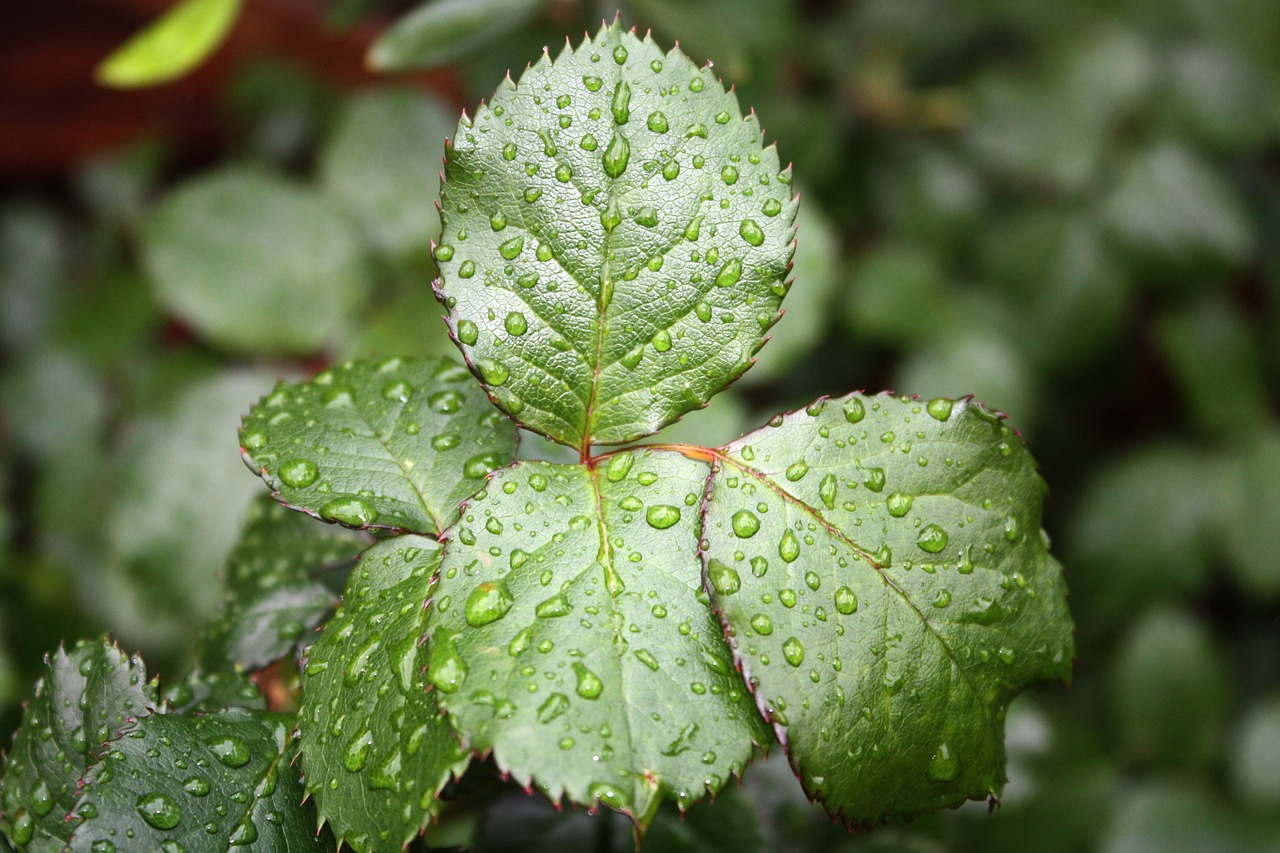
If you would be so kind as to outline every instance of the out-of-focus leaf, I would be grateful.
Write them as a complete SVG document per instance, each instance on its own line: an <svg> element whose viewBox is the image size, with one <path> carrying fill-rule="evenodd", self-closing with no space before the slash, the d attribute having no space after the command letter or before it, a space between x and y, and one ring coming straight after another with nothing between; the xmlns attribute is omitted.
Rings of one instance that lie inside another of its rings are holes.
<svg viewBox="0 0 1280 853"><path fill-rule="evenodd" d="M743 381L752 384L757 381L778 378L821 343L826 329L831 325L831 315L836 302L834 290L839 270L839 248L836 232L816 203L816 199L801 204L797 213L796 225L798 236L792 271L793 284L784 303L784 317L770 329L770 339L760 354L755 369L744 374Z"/></svg>
<svg viewBox="0 0 1280 853"><path fill-rule="evenodd" d="M78 782L101 753L100 747L131 717L142 714L158 705L154 682L148 682L141 659L128 657L106 638L78 643L69 653L62 649L47 657L44 671L6 759L0 793L0 828L17 846L31 853L55 853L63 850L74 826L67 817L77 806Z"/></svg>
<svg viewBox="0 0 1280 853"><path fill-rule="evenodd" d="M409 359L394 357L346 363L318 374L312 381L298 385L282 382L248 412L240 433L242 454L248 468L262 477L278 501L321 519L355 528L373 527L420 533L440 533L457 519L459 504L477 490L488 473L513 461L517 437L515 425L490 406L463 366L450 359Z"/></svg>
<svg viewBox="0 0 1280 853"><path fill-rule="evenodd" d="M875 175L878 200L888 218L888 226L892 233L920 245L942 248L960 248L970 239L979 226L988 201L980 175L971 160L940 146L915 144L905 146L891 162L893 166ZM808 232L802 227L798 232L797 266ZM806 201L801 204L801 222L810 202Z"/></svg>
<svg viewBox="0 0 1280 853"><path fill-rule="evenodd" d="M241 413L271 380L263 372L226 372L189 386L163 410L130 423L117 456L118 472L108 513L108 528L114 569L97 580L85 578L86 603L93 608L108 607L104 615L121 636L136 644L173 644L194 639L191 626L203 624L216 609L221 596L217 576L239 533L250 502L260 488L233 463L236 451L235 428ZM101 595L94 587L105 583L115 592Z"/></svg>
<svg viewBox="0 0 1280 853"><path fill-rule="evenodd" d="M82 358L64 350L44 348L32 351L15 361L0 383L0 411L16 445L37 459L56 465L58 456L78 455L78 449L84 446L94 447L101 442L108 405L106 388L101 378Z"/></svg>
<svg viewBox="0 0 1280 853"><path fill-rule="evenodd" d="M363 318L361 324L344 345L342 351L347 358L360 359L393 353L400 356L427 358L457 358L457 349L449 337L447 326L442 318L443 310L428 288L422 287L422 278L418 277L393 298L382 300Z"/></svg>
<svg viewBox="0 0 1280 853"><path fill-rule="evenodd" d="M848 323L853 334L878 341L901 344L931 339L952 319L955 306L955 296L950 290L945 271L934 254L927 247L906 243L885 245L863 255L856 263L849 276L846 313Z"/></svg>
<svg viewBox="0 0 1280 853"><path fill-rule="evenodd" d="M769 75L777 72L776 66L767 60L789 45L796 32L797 16L794 0L631 0L625 5L647 26L651 26L666 39L679 42L685 51L696 60L714 62L718 73L730 81L745 84L758 74Z"/></svg>
<svg viewBox="0 0 1280 853"><path fill-rule="evenodd" d="M99 83L116 88L136 88L166 83L184 75L215 51L225 38L240 11L242 0L181 0L160 18L149 25L104 60L96 69L95 75Z"/></svg>
<svg viewBox="0 0 1280 853"><path fill-rule="evenodd" d="M226 87L223 97L227 112L237 125L243 127L241 145L252 158L285 166L309 165L322 136L333 123L342 101L341 96L311 70L270 55L246 61Z"/></svg>
<svg viewBox="0 0 1280 853"><path fill-rule="evenodd" d="M1111 675L1112 704L1115 733L1122 755L1140 763L1182 768L1201 767L1217 754L1220 744L1228 691L1227 669L1206 627L1182 611L1157 609L1136 621L1119 649Z"/></svg>
<svg viewBox="0 0 1280 853"><path fill-rule="evenodd" d="M1273 425L1239 443L1229 456L1222 479L1221 498L1217 504L1224 548L1229 558L1229 566L1238 582L1250 593L1271 602L1280 597L1280 524L1273 522L1280 517L1280 430Z"/></svg>
<svg viewBox="0 0 1280 853"><path fill-rule="evenodd" d="M1280 696L1273 695L1257 702L1249 708L1239 726L1231 756L1231 774L1236 795L1247 805L1262 810L1280 811Z"/></svg>
<svg viewBox="0 0 1280 853"><path fill-rule="evenodd" d="M7 203L0 211L0 346L11 351L21 351L44 340L63 279L69 240L66 227L56 210L42 202L26 200Z"/></svg>
<svg viewBox="0 0 1280 853"><path fill-rule="evenodd" d="M237 352L309 353L324 345L362 301L368 288L367 268L356 235L345 219L318 193L263 171L223 170L192 179L168 196L148 217L142 230L144 260L162 305L215 344Z"/></svg>
<svg viewBox="0 0 1280 853"><path fill-rule="evenodd" d="M72 853L102 853L108 844L135 850L225 850L243 846L252 851L332 851L332 839L318 830L315 810L305 799L295 760L292 717L235 709L214 715L154 715L140 719L110 745L103 759L89 773L76 811L84 820L76 827L69 848Z"/></svg>
<svg viewBox="0 0 1280 853"><path fill-rule="evenodd" d="M155 337L162 320L161 314L145 276L135 268L126 268L105 274L68 294L66 307L58 314L56 325L56 339L60 345L79 354L93 364L107 371L120 364L130 355L138 352Z"/></svg>
<svg viewBox="0 0 1280 853"><path fill-rule="evenodd" d="M1243 55L1220 46L1203 43L1193 43L1173 52L1168 61L1170 95L1165 117L1171 131L1219 150L1229 152L1245 150L1274 138L1279 128L1280 107L1275 98L1274 85Z"/></svg>
<svg viewBox="0 0 1280 853"><path fill-rule="evenodd" d="M144 209L147 195L158 180L168 152L164 145L156 138L148 138L119 150L93 157L80 165L75 174L75 187L79 195L100 221L113 226L133 224L140 218Z"/></svg>
<svg viewBox="0 0 1280 853"><path fill-rule="evenodd" d="M1049 555L1039 516L1045 487L1029 454L1011 428L972 402L851 394L783 415L713 454L714 474L706 494L701 548L705 583L740 668L808 793L844 823L868 824L998 795L1005 779L1004 720L1008 701L1035 683L1071 677L1074 643L1061 566Z"/></svg>
<svg viewBox="0 0 1280 853"><path fill-rule="evenodd" d="M901 362L895 374L895 387L925 397L957 397L970 394L986 405L1015 417L1027 432L1034 423L1038 407L1035 377L1020 350L996 330L978 326L967 330L963 327L950 329L936 344L914 351Z"/></svg>
<svg viewBox="0 0 1280 853"><path fill-rule="evenodd" d="M439 811L439 793L448 780L463 773L471 757L455 738L424 676L429 654L420 641L425 629L425 606L442 556L438 543L425 537L404 536L382 541L366 551L348 579L342 608L308 652L303 681L303 704L298 715L302 733L302 766L322 820L330 824L341 841L360 853L399 849L415 838Z"/></svg>
<svg viewBox="0 0 1280 853"><path fill-rule="evenodd" d="M286 656L314 630L337 603L337 597L320 573L352 561L368 540L338 526L320 524L302 514L290 511L263 494L252 505L245 527L229 559L225 580L226 594L221 614L201 638L200 657L205 667L254 671Z"/></svg>
<svg viewBox="0 0 1280 853"><path fill-rule="evenodd" d="M789 171L780 167L775 146L763 147L761 128L707 68L699 68L677 49L665 51L614 23L551 61L549 55L522 75L518 84L504 83L473 119L464 117L447 156L443 196L444 242L437 249L439 299L448 307L451 333L494 402L524 426L587 453L591 444L622 444L650 434L707 401L747 370L778 314L793 249L795 204Z"/></svg>
<svg viewBox="0 0 1280 853"><path fill-rule="evenodd" d="M1098 849L1103 853L1201 853L1211 850L1217 853L1259 853L1259 849L1248 843L1240 822L1217 801L1210 790L1174 787L1158 784L1148 784L1131 793L1111 822Z"/></svg>
<svg viewBox="0 0 1280 853"><path fill-rule="evenodd" d="M1201 589L1208 580L1211 532L1219 491L1214 484L1221 475L1219 462L1196 448L1174 444L1153 444L1100 464L1090 475L1070 521L1065 546L1072 571L1072 591L1086 622L1112 628L1145 602L1179 600Z"/></svg>
<svg viewBox="0 0 1280 853"><path fill-rule="evenodd" d="M1130 263L1145 273L1151 282L1163 286L1175 286L1213 277L1242 263L1252 250L1254 240L1250 223L1235 192L1220 172L1176 142L1164 142L1137 154L1127 166L1104 206L1104 222L1110 235Z"/></svg>
<svg viewBox="0 0 1280 853"><path fill-rule="evenodd" d="M366 61L374 69L385 71L432 68L463 58L499 36L520 26L534 16L545 0L428 0L401 18L380 36L370 49Z"/></svg>
<svg viewBox="0 0 1280 853"><path fill-rule="evenodd" d="M382 251L398 258L414 252L426 255L431 241L439 235L440 224L435 204L445 140L456 128L456 115L435 100L410 90L385 89L363 93L351 101L320 155L320 175L323 186L338 207L354 217L368 240Z"/></svg>
<svg viewBox="0 0 1280 853"><path fill-rule="evenodd" d="M1157 338L1177 379L1184 402L1193 418L1204 431L1225 439L1247 432L1269 420L1269 398L1262 371L1262 362L1254 330L1242 314L1222 298L1208 297L1162 317L1157 327Z"/></svg>

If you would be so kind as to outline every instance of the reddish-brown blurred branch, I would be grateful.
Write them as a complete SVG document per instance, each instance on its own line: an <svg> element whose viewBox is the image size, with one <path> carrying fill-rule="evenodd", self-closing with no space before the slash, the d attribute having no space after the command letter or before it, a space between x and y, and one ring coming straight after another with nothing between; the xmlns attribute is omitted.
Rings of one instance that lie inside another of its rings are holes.
<svg viewBox="0 0 1280 853"><path fill-rule="evenodd" d="M363 67L364 52L381 27L371 25L343 32L325 25L325 3L320 0L248 0L229 38L210 61L185 78L165 86L126 92L108 90L94 83L92 73L98 62L173 3L167 0L8 0L0 5L0 179L42 178L57 174L90 153L118 146L147 133L161 133L185 152L197 154L218 145L225 129L219 123L217 103L226 81L246 60L267 55L303 66L322 79L342 88L358 88L378 79ZM460 94L451 73L432 73L396 79L436 90L456 100Z"/></svg>

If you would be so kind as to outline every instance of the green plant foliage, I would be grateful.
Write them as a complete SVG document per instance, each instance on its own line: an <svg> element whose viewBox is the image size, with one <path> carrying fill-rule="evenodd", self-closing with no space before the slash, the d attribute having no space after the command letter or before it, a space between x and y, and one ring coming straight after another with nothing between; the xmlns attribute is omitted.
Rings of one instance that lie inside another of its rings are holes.
<svg viewBox="0 0 1280 853"><path fill-rule="evenodd" d="M46 660L43 676L36 686L35 698L26 707L22 724L7 755L0 785L0 807L4 808L0 828L16 846L26 851L63 851L75 826L67 817L78 807L78 783L85 772L102 754L102 746L133 716L144 714L158 705L154 683L148 682L141 660L128 657L108 640L79 642L69 653L61 648Z"/></svg>
<svg viewBox="0 0 1280 853"><path fill-rule="evenodd" d="M217 714L200 716L156 715L142 718L109 743L101 761L88 773L76 812L83 819L71 836L69 850L75 853L101 853L111 843L118 849L157 850L201 850L246 848L276 851L321 851L333 849L330 840L316 832L314 817L298 806L304 793L293 762L295 754L291 717L234 709Z"/></svg>
<svg viewBox="0 0 1280 853"><path fill-rule="evenodd" d="M422 533L439 533L456 518L458 504L478 488L485 476L514 458L516 428L483 403L483 397L456 363L443 359L389 358L343 364L299 385L282 382L250 411L240 431L241 450L250 469L261 474L279 501L317 517L356 528L375 527Z"/></svg>
<svg viewBox="0 0 1280 853"><path fill-rule="evenodd" d="M348 580L344 604L308 654L303 683L304 700L300 713L304 769L309 792L315 797L321 819L331 825L336 835L358 852L397 849L419 834L439 808L437 797L445 783L465 770L470 757L460 748L423 677L428 655L420 642L425 622L424 604L442 552L432 539L408 536L379 543L365 553Z"/></svg>
<svg viewBox="0 0 1280 853"><path fill-rule="evenodd" d="M240 11L242 0L182 0L102 62L96 70L97 79L102 84L117 88L131 88L157 85L181 77L215 51L225 38Z"/></svg>
<svg viewBox="0 0 1280 853"><path fill-rule="evenodd" d="M437 102L409 90L384 89L356 97L347 107L321 153L320 176L324 189L341 209L354 217L372 244L396 258L412 253L426 255L431 240L439 234L439 218L434 202L439 193L440 159L443 155L445 138L454 128L454 117Z"/></svg>
<svg viewBox="0 0 1280 853"><path fill-rule="evenodd" d="M206 667L253 671L285 657L317 627L337 604L336 596L320 573L347 565L367 542L341 528L315 525L302 515L290 511L263 495L252 506L243 531L228 561L225 580L226 592L221 615L202 636L200 658Z"/></svg>
<svg viewBox="0 0 1280 853"><path fill-rule="evenodd" d="M222 171L182 186L149 214L142 229L144 262L162 305L216 345L241 353L266 352L305 353L321 348L344 322L347 315L366 295L369 281L361 248L352 227L319 193L263 171L239 169Z"/></svg>
<svg viewBox="0 0 1280 853"><path fill-rule="evenodd" d="M477 752L492 752L499 767L524 785L535 785L553 799L622 809L644 827L663 798L675 799L683 808L720 788L750 760L754 744L768 744L768 736L736 671L716 620L698 596L701 572L696 552L699 506L708 470L706 464L669 451L622 451L590 466L524 463L496 472L485 491L468 502L458 526L449 533L439 583L432 595L430 680L441 695L440 701Z"/></svg>
<svg viewBox="0 0 1280 853"><path fill-rule="evenodd" d="M1061 568L1049 555L1040 528L1039 501L1044 489L1030 456L1010 428L974 403L939 398L932 401L856 395L812 403L717 451L703 534L707 581L740 665L808 792L846 822L873 824L887 817L957 804L968 797L996 796L1004 780L1003 721L1009 700L1032 683L1070 678L1074 648Z"/></svg>
<svg viewBox="0 0 1280 853"><path fill-rule="evenodd" d="M586 453L592 443L619 444L653 432L706 401L748 368L778 314L792 248L794 206L789 171L780 169L775 148L762 148L756 118L742 115L736 100L707 68L700 69L676 49L668 53L615 25L552 61L549 54L461 124L446 157L442 243L435 252L441 273L438 294L448 309L451 332L493 401L525 426Z"/></svg>
<svg viewBox="0 0 1280 853"><path fill-rule="evenodd" d="M407 14L381 35L370 50L367 59L371 67L386 71L435 67L469 55L486 42L525 23L544 4L545 0L429 0Z"/></svg>

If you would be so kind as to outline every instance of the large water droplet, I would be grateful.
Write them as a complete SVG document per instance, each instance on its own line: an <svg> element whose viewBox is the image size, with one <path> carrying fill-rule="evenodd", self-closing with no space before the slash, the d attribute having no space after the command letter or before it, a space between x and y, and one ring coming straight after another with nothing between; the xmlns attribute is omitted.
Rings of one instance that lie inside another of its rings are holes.
<svg viewBox="0 0 1280 853"><path fill-rule="evenodd" d="M802 460L791 465L786 469L785 474L786 479L793 482L801 480L809 472L809 466Z"/></svg>
<svg viewBox="0 0 1280 853"><path fill-rule="evenodd" d="M730 287L738 282L742 276L743 266L741 260L734 258L725 263L718 273L714 283L718 287Z"/></svg>
<svg viewBox="0 0 1280 853"><path fill-rule="evenodd" d="M354 528L366 527L376 522L380 514L377 508L372 503L362 498L348 496L334 499L322 505L319 511L322 518Z"/></svg>
<svg viewBox="0 0 1280 853"><path fill-rule="evenodd" d="M740 538L750 538L759 530L760 524L758 517L749 510L742 509L735 513L732 517L731 521L732 527L736 535Z"/></svg>
<svg viewBox="0 0 1280 853"><path fill-rule="evenodd" d="M536 713L539 723L548 723L563 715L568 710L570 703L569 698L558 692L554 692L540 705Z"/></svg>
<svg viewBox="0 0 1280 853"><path fill-rule="evenodd" d="M629 108L631 96L631 88L628 83L621 81L616 85L611 104L611 110L616 125L625 125L629 120Z"/></svg>
<svg viewBox="0 0 1280 853"><path fill-rule="evenodd" d="M457 691L465 680L467 675L467 667L457 650L455 634L438 634L432 641L427 676L429 681L443 693L452 693Z"/></svg>
<svg viewBox="0 0 1280 853"><path fill-rule="evenodd" d="M794 667L798 667L803 662L805 655L805 650L803 645L799 639L793 636L787 639L783 645L783 653L787 662Z"/></svg>
<svg viewBox="0 0 1280 853"><path fill-rule="evenodd" d="M373 743L373 738L371 730L367 728L349 743L343 755L343 765L349 772L357 772L364 768L371 747Z"/></svg>
<svg viewBox="0 0 1280 853"><path fill-rule="evenodd" d="M913 496L899 492L895 492L886 500L886 507L890 515L896 518L900 518L906 515L909 511L913 503Z"/></svg>
<svg viewBox="0 0 1280 853"><path fill-rule="evenodd" d="M242 767L250 761L250 750L243 740L234 736L223 736L207 739L205 743L218 761L228 767L235 768Z"/></svg>
<svg viewBox="0 0 1280 853"><path fill-rule="evenodd" d="M566 597L562 594L557 594L538 604L535 609L536 616L547 618L553 618L565 616L571 611L571 607Z"/></svg>
<svg viewBox="0 0 1280 853"><path fill-rule="evenodd" d="M920 548L928 553L935 554L943 550L948 542L948 533L936 524L930 524L921 530L917 538L917 543Z"/></svg>
<svg viewBox="0 0 1280 853"><path fill-rule="evenodd" d="M927 412L934 418L939 421L944 421L948 420L953 410L953 400L946 398L935 398L926 405Z"/></svg>
<svg viewBox="0 0 1280 853"><path fill-rule="evenodd" d="M577 679L576 690L577 694L583 698L591 700L597 699L603 691L603 684L599 677L592 672L580 662L574 662L573 667Z"/></svg>
<svg viewBox="0 0 1280 853"><path fill-rule="evenodd" d="M752 219L746 219L741 222L740 229L740 235L744 241L753 246L759 246L763 244L765 238L762 230L758 224Z"/></svg>
<svg viewBox="0 0 1280 853"><path fill-rule="evenodd" d="M648 128L655 133L664 134L668 132L669 126L666 116L660 111L655 111L648 117L647 124Z"/></svg>
<svg viewBox="0 0 1280 853"><path fill-rule="evenodd" d="M520 312L514 311L507 315L504 322L504 326L508 333L514 336L522 336L526 332L528 327L527 320L524 314Z"/></svg>
<svg viewBox="0 0 1280 853"><path fill-rule="evenodd" d="M959 773L959 760L951 753L947 744L943 743L938 746L933 755L926 771L927 778L931 781L938 782L949 782L955 779Z"/></svg>
<svg viewBox="0 0 1280 853"><path fill-rule="evenodd" d="M741 586L740 577L736 570L717 559L713 558L708 562L708 578L717 594L724 595L729 595L737 593Z"/></svg>
<svg viewBox="0 0 1280 853"><path fill-rule="evenodd" d="M183 788L185 792L192 796L199 797L203 797L209 794L211 786L208 780L199 776L192 776L183 781Z"/></svg>
<svg viewBox="0 0 1280 853"><path fill-rule="evenodd" d="M751 618L750 623L753 630L758 634L762 636L767 636L773 633L774 627L773 623L769 616L763 614L757 614Z"/></svg>
<svg viewBox="0 0 1280 853"><path fill-rule="evenodd" d="M500 244L499 251L501 257L507 260L513 260L520 255L523 249L525 240L523 235L518 235Z"/></svg>
<svg viewBox="0 0 1280 853"><path fill-rule="evenodd" d="M468 458L463 466L464 476L469 479L482 479L490 473L502 466L500 458L494 453L481 453Z"/></svg>
<svg viewBox="0 0 1280 853"><path fill-rule="evenodd" d="M280 479L285 485L295 488L303 488L312 484L319 476L318 468L311 460L299 459L292 459L281 464L278 470Z"/></svg>
<svg viewBox="0 0 1280 853"><path fill-rule="evenodd" d="M474 627L480 627L499 620L510 610L514 603L514 599L504 581L482 582L469 595L465 604L465 617L468 624Z"/></svg>
<svg viewBox="0 0 1280 853"><path fill-rule="evenodd" d="M678 508L668 505L655 505L649 507L646 513L646 521L651 527L661 530L672 527L680 520L681 514Z"/></svg>
<svg viewBox="0 0 1280 853"><path fill-rule="evenodd" d="M625 171L629 162L630 150L629 140L620 132L615 132L607 148L602 156L602 163L606 175L611 178L619 178Z"/></svg>
<svg viewBox="0 0 1280 853"><path fill-rule="evenodd" d="M861 399L856 397L850 397L843 405L846 421L851 424L860 422L865 417L865 408Z"/></svg>
<svg viewBox="0 0 1280 853"><path fill-rule="evenodd" d="M798 558L800 551L800 544L794 533L789 528L785 532L779 543L778 550L779 556L787 563L793 562Z"/></svg>
<svg viewBox="0 0 1280 853"><path fill-rule="evenodd" d="M469 345L475 344L478 339L478 327L473 321L466 319L458 320L456 334L459 341L464 344Z"/></svg>
<svg viewBox="0 0 1280 853"><path fill-rule="evenodd" d="M618 482L626 478L634 462L634 456L630 453L621 453L610 458L606 468L606 479L611 482Z"/></svg>

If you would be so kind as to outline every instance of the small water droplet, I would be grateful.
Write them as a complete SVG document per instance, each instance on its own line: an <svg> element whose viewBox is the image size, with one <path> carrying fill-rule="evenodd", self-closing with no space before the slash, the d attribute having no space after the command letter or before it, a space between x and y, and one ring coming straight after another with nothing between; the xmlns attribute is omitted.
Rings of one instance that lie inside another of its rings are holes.
<svg viewBox="0 0 1280 853"><path fill-rule="evenodd" d="M776 216L781 212L782 208L781 202L774 198L769 198L764 203L762 207L762 212L767 216L772 217Z"/></svg>
<svg viewBox="0 0 1280 853"><path fill-rule="evenodd" d="M437 261L442 262L448 262L454 257L454 249L451 245L445 244L440 244L435 249L434 256Z"/></svg>
<svg viewBox="0 0 1280 853"><path fill-rule="evenodd" d="M721 175L723 182L727 185L735 185L739 178L739 170L735 167L731 165L725 165L722 170Z"/></svg>
<svg viewBox="0 0 1280 853"><path fill-rule="evenodd" d="M648 117L647 124L648 128L655 133L664 134L668 132L669 126L666 116L660 111L655 111Z"/></svg>
<svg viewBox="0 0 1280 853"><path fill-rule="evenodd" d="M207 796L211 789L211 785L205 778L198 776L192 776L183 781L183 788L185 792L192 796L201 797Z"/></svg>
<svg viewBox="0 0 1280 853"><path fill-rule="evenodd" d="M585 76L582 78L585 87L591 92L597 92L602 88L603 84L602 78L595 76Z"/></svg>
<svg viewBox="0 0 1280 853"><path fill-rule="evenodd" d="M753 630L758 634L762 636L767 636L772 634L774 627L772 620L765 614L757 614L751 618L750 623Z"/></svg>

